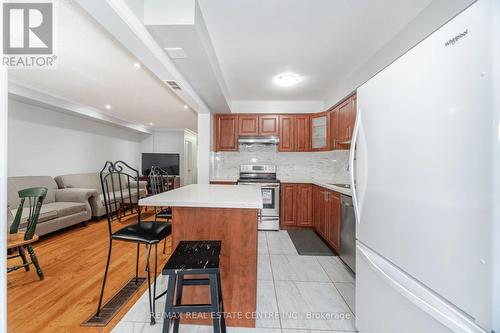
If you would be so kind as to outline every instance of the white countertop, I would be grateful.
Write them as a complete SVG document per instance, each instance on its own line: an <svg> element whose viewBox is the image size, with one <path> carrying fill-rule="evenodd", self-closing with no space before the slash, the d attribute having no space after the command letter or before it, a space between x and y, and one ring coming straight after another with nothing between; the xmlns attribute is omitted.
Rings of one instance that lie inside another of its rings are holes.
<svg viewBox="0 0 500 333"><path fill-rule="evenodd" d="M313 181L312 183L314 184L330 190L344 194L352 197L353 195L352 189L338 186L331 185L330 183L326 183L319 181Z"/></svg>
<svg viewBox="0 0 500 333"><path fill-rule="evenodd" d="M239 181L238 180L238 178L214 178L209 180L211 181L209 182L231 182L231 183Z"/></svg>
<svg viewBox="0 0 500 333"><path fill-rule="evenodd" d="M352 189L345 188L337 186L330 185L334 183L339 183L338 181L326 180L305 179L297 178L280 178L280 183L312 184L344 194L352 197L353 195ZM220 179L214 178L210 181L229 182L237 182L237 179Z"/></svg>
<svg viewBox="0 0 500 333"><path fill-rule="evenodd" d="M259 186L216 185L202 184L192 184L156 195L138 200L140 206L160 206L183 207L232 208L242 208L259 209L263 208L262 196Z"/></svg>
<svg viewBox="0 0 500 333"><path fill-rule="evenodd" d="M339 183L338 181L324 180L307 179L289 178L283 178L285 179L280 179L281 183L297 183L312 184L344 194L349 196L353 196L352 189L350 189L332 185L331 184L335 183Z"/></svg>

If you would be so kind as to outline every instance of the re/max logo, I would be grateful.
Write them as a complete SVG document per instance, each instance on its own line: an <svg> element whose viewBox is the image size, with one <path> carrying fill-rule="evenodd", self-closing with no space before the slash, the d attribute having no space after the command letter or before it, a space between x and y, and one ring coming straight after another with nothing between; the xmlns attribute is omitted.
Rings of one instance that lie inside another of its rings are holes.
<svg viewBox="0 0 500 333"><path fill-rule="evenodd" d="M451 39L445 42L445 47L452 46L462 38L466 36L468 34L468 30L467 28L464 32L460 33Z"/></svg>

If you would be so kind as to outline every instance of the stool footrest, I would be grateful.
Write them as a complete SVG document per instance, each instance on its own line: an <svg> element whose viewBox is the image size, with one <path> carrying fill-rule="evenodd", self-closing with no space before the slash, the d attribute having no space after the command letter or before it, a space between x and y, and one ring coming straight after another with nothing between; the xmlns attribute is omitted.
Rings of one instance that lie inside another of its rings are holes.
<svg viewBox="0 0 500 333"><path fill-rule="evenodd" d="M205 278L195 278L191 279L184 279L183 281L183 285L185 286L204 285L209 285L210 281L209 279Z"/></svg>
<svg viewBox="0 0 500 333"><path fill-rule="evenodd" d="M209 313L213 311L213 306L210 304L184 304L182 305L176 305L172 306L171 311L175 313Z"/></svg>

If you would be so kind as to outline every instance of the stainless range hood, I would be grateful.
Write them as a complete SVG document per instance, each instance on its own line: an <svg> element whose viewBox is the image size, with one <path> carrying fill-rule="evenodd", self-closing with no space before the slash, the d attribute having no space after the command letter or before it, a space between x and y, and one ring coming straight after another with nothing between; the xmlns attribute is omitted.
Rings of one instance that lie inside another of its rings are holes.
<svg viewBox="0 0 500 333"><path fill-rule="evenodd" d="M238 142L241 145L251 145L255 144L268 145L277 145L279 142L279 137L277 136L243 136L239 137Z"/></svg>

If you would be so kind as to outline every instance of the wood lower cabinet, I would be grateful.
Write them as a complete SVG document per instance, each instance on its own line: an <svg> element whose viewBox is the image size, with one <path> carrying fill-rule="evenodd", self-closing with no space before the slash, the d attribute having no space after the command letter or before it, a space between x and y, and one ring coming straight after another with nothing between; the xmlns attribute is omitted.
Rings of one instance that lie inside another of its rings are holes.
<svg viewBox="0 0 500 333"><path fill-rule="evenodd" d="M278 148L280 152L291 152L295 151L295 128L294 124L295 118L293 115L283 115L279 117L279 136L280 140Z"/></svg>
<svg viewBox="0 0 500 333"><path fill-rule="evenodd" d="M281 223L282 227L312 227L335 251L339 252L340 248L341 208L340 199L340 193L329 190L319 186L308 184L303 184L281 183Z"/></svg>
<svg viewBox="0 0 500 333"><path fill-rule="evenodd" d="M279 134L279 116L277 115L260 115L258 116L259 126L259 135L262 136L278 136Z"/></svg>
<svg viewBox="0 0 500 333"><path fill-rule="evenodd" d="M259 125L258 116L256 115L240 115L239 118L239 131L238 129L239 136L257 136L259 133Z"/></svg>
<svg viewBox="0 0 500 333"><path fill-rule="evenodd" d="M327 191L327 215L326 222L327 226L326 231L326 239L329 244L338 252L340 248L340 233L341 213L340 194L332 191Z"/></svg>
<svg viewBox="0 0 500 333"><path fill-rule="evenodd" d="M328 208L326 197L327 193L327 190L321 188L320 191L320 195L319 199L320 201L318 219L319 217L319 221L317 223L317 232L325 239L327 239L327 222L328 216L327 212Z"/></svg>
<svg viewBox="0 0 500 333"><path fill-rule="evenodd" d="M312 190L313 186L310 184L298 184L296 187L297 196L296 194L296 223L298 227L311 227L312 225L313 200L312 195Z"/></svg>
<svg viewBox="0 0 500 333"><path fill-rule="evenodd" d="M281 225L284 227L312 227L313 215L313 191L312 193L313 186L310 184L281 184Z"/></svg>
<svg viewBox="0 0 500 333"><path fill-rule="evenodd" d="M280 207L281 225L284 226L293 227L297 225L296 220L296 201L297 197L296 184L281 184L281 200Z"/></svg>
<svg viewBox="0 0 500 333"><path fill-rule="evenodd" d="M312 222L314 230L319 231L319 222L321 219L320 214L322 210L322 204L323 200L321 187L314 185L313 186L312 192L313 202L312 201L313 209L313 220Z"/></svg>
<svg viewBox="0 0 500 333"><path fill-rule="evenodd" d="M313 194L313 218L312 225L315 230L328 244L338 252L340 249L340 230L341 218L340 214L341 210L340 201L340 194L336 192L314 185L312 190Z"/></svg>
<svg viewBox="0 0 500 333"><path fill-rule="evenodd" d="M233 115L219 114L215 116L215 129L214 133L215 147L215 151L238 151L238 115Z"/></svg>

